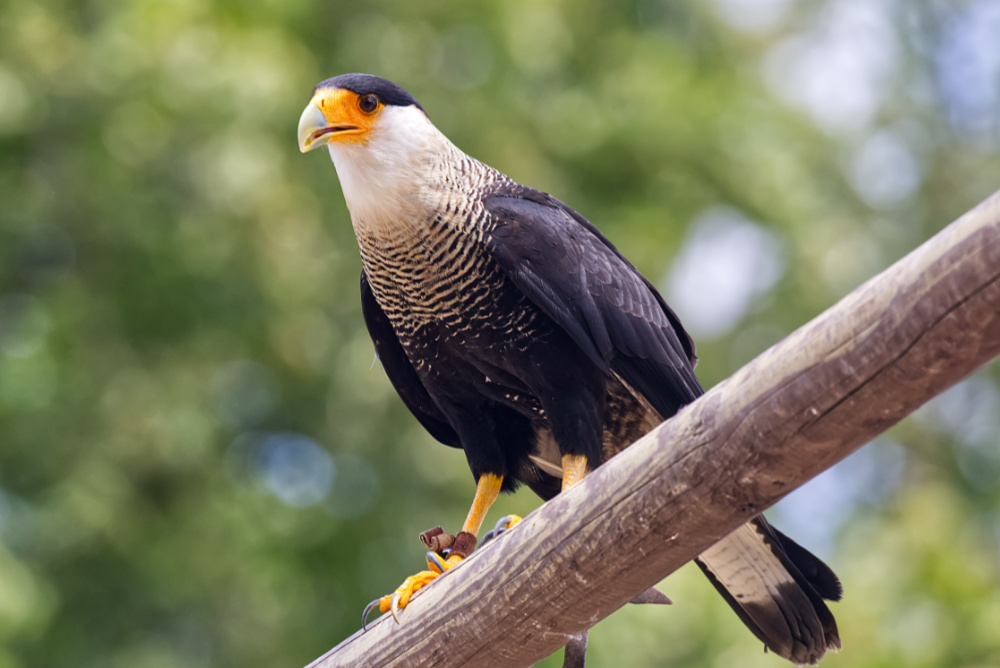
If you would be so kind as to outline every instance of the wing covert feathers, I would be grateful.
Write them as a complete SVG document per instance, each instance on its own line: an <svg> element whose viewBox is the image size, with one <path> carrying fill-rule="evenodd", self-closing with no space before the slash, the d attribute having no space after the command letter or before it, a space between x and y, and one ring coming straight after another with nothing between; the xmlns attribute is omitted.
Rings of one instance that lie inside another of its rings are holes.
<svg viewBox="0 0 1000 668"><path fill-rule="evenodd" d="M630 385L638 390L665 419L703 393L693 371L695 355L692 341L657 291L592 224L561 202L541 192L511 184L482 198L493 223L485 239L486 249L510 280L563 329L598 368L620 374Z"/></svg>

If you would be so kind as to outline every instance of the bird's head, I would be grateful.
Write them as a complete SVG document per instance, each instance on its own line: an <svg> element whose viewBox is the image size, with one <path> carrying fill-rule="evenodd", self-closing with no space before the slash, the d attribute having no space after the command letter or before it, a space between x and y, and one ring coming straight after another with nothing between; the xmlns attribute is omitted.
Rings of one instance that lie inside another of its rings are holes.
<svg viewBox="0 0 1000 668"><path fill-rule="evenodd" d="M377 137L404 130L409 126L425 126L429 123L423 109L411 94L392 82L375 76L363 74L345 74L321 82L314 90L312 99L301 115L298 128L299 149L304 153L325 145L348 144L367 144Z"/></svg>
<svg viewBox="0 0 1000 668"><path fill-rule="evenodd" d="M298 145L303 154L321 146L327 146L334 161L352 216L378 208L385 210L392 203L403 204L408 195L418 189L430 166L448 157L456 149L432 124L421 106L410 93L390 81L368 74L345 74L321 82L314 90L312 98L301 115L298 127Z"/></svg>

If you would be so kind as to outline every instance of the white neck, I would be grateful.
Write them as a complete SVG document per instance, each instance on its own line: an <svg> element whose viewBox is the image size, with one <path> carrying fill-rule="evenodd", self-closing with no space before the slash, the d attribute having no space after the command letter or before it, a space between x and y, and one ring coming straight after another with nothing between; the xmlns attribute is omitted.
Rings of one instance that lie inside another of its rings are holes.
<svg viewBox="0 0 1000 668"><path fill-rule="evenodd" d="M435 174L440 173L443 163L463 155L430 121L424 112L415 107L388 106L381 110L377 124L366 143L335 142L328 145L357 234L376 232L395 235L405 231L399 228L421 223L435 204Z"/></svg>

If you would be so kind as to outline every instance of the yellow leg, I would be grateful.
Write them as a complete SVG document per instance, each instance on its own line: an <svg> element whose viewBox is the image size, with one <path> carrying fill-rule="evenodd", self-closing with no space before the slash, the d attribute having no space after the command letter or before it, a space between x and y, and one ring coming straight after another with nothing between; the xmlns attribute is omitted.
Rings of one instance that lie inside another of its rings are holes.
<svg viewBox="0 0 1000 668"><path fill-rule="evenodd" d="M429 558L438 556L434 553L428 553L428 569L407 578L394 593L373 601L365 610L363 617L363 628L368 612L377 604L381 613L390 612L398 624L398 610L405 607L414 593L428 584L445 571L449 570L461 562L464 557L455 553L443 560L437 558L433 561ZM471 507L461 530L473 535L472 548L475 545L474 537L478 532L490 508L498 496L504 477L493 474L482 474L478 480L476 493Z"/></svg>
<svg viewBox="0 0 1000 668"><path fill-rule="evenodd" d="M494 474L483 474L478 480L476 493L471 507L464 524L462 530L473 534L477 534L488 511L497 498L504 478Z"/></svg>
<svg viewBox="0 0 1000 668"><path fill-rule="evenodd" d="M571 455L567 454L562 457L563 474L561 490L562 492L580 482L589 472L587 456L583 455ZM500 519L495 528L484 537L483 544L521 522L521 518L515 515L510 515Z"/></svg>
<svg viewBox="0 0 1000 668"><path fill-rule="evenodd" d="M586 455L575 455L567 454L562 457L563 476L562 481L561 491L565 491L582 480L584 476L588 473L587 464L588 464Z"/></svg>

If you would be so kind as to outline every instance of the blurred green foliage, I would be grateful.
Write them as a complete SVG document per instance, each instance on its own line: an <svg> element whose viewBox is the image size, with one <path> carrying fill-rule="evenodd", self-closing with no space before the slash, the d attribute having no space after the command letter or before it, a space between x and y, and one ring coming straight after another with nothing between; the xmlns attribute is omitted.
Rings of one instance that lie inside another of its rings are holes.
<svg viewBox="0 0 1000 668"><path fill-rule="evenodd" d="M120 0L4 0L0 5L0 668L59 666L294 666L308 662L358 628L361 607L422 565L417 532L438 523L457 526L474 490L462 455L434 443L405 411L376 364L360 317L357 289L360 262L333 167L321 153L298 155L295 121L318 80L351 70L381 74L413 91L440 128L470 154L567 201L602 228L696 322L703 383L711 386L984 198L999 185L1000 15L989 1L711 0L416 2ZM824 666L995 667L1000 661L1000 394L995 363L785 502L773 512L778 523L824 555L844 579L846 599L835 607L846 647ZM592 665L777 666L699 575L685 570L665 582L674 608L626 607L591 634ZM692 238L725 239L734 230L750 239L741 255L699 252ZM531 511L537 500L522 492L500 501L496 514ZM726 314L711 310L734 294Z"/></svg>

